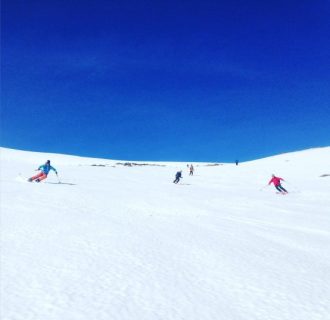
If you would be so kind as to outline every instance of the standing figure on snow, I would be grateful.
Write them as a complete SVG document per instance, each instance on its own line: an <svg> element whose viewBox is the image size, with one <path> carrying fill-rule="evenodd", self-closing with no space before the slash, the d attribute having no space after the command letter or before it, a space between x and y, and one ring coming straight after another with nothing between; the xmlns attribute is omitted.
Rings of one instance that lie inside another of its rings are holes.
<svg viewBox="0 0 330 320"><path fill-rule="evenodd" d="M194 168L192 164L190 166L190 171L189 175L193 175L194 171Z"/></svg>
<svg viewBox="0 0 330 320"><path fill-rule="evenodd" d="M268 184L269 186L272 182L273 183L276 189L281 193L288 193L288 191L281 185L281 181L285 181L285 180L279 177L277 177L273 174L271 179Z"/></svg>
<svg viewBox="0 0 330 320"><path fill-rule="evenodd" d="M182 177L182 171L178 171L176 174L175 179L173 182L173 183L177 184L180 180Z"/></svg>
<svg viewBox="0 0 330 320"><path fill-rule="evenodd" d="M235 162L236 166L238 166L239 160L236 160Z"/></svg>
<svg viewBox="0 0 330 320"><path fill-rule="evenodd" d="M50 170L53 170L56 174L56 175L58 174L56 169L50 165L50 160L47 160L45 164L39 166L39 168L34 171L38 171L40 170L41 172L34 176L28 179L29 183L30 182L34 181L39 182L42 180L46 179L48 174Z"/></svg>

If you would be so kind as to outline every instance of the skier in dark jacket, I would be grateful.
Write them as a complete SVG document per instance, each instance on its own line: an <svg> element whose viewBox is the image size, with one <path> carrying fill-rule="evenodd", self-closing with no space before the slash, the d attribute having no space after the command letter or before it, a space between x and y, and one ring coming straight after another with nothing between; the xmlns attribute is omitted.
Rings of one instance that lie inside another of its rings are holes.
<svg viewBox="0 0 330 320"><path fill-rule="evenodd" d="M189 175L193 175L194 171L194 168L192 164L191 164L190 169L190 171Z"/></svg>
<svg viewBox="0 0 330 320"><path fill-rule="evenodd" d="M178 171L176 174L175 179L173 182L173 183L177 184L180 180L182 177L182 171Z"/></svg>

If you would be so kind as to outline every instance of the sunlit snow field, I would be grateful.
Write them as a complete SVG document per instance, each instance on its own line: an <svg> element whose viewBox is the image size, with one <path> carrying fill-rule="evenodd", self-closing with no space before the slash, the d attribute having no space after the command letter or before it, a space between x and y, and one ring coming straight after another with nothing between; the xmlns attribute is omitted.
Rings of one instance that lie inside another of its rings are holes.
<svg viewBox="0 0 330 320"><path fill-rule="evenodd" d="M210 166L205 163L194 163L196 175L190 176L185 163L160 163L156 166L124 166L113 160L85 158L61 155L25 152L1 148L1 320L208 320L287 320L330 320L330 147L286 154L244 163ZM29 183L24 180L35 173L35 169L49 158L59 173L59 180L52 171L43 183ZM273 173L285 179L283 186L289 190L289 195L277 194L273 186L266 186ZM183 178L178 185L172 183L177 170L183 170Z"/></svg>

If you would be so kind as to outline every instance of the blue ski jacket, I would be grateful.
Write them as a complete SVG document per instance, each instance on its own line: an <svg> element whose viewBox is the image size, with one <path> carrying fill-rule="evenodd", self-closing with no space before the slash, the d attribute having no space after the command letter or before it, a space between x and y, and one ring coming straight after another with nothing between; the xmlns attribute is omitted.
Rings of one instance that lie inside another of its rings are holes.
<svg viewBox="0 0 330 320"><path fill-rule="evenodd" d="M57 170L53 167L50 165L45 164L40 166L39 166L38 170L40 170L47 175L48 175L49 171L52 170L57 174Z"/></svg>

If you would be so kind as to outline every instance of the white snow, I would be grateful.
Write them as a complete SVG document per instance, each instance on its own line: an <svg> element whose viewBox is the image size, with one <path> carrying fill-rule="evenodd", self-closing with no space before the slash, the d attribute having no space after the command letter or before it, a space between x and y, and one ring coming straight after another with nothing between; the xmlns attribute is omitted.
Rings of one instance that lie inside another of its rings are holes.
<svg viewBox="0 0 330 320"><path fill-rule="evenodd" d="M268 320L330 320L330 176L319 177L324 174L330 174L330 147L326 147L281 155L235 165L208 166L204 163L195 164L195 176L190 177L185 163L162 163L167 166L124 166L115 164L120 161L28 152L1 148L1 320L173 320ZM53 171L43 184L23 182L18 173L26 177L35 174L34 169L48 159L59 172L60 184ZM282 184L290 192L287 196L277 195L273 186L263 188L268 182L272 173L282 177L287 181ZM178 186L171 183L178 169L183 169L183 179Z"/></svg>

